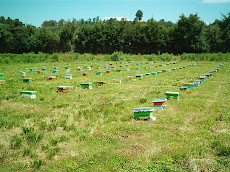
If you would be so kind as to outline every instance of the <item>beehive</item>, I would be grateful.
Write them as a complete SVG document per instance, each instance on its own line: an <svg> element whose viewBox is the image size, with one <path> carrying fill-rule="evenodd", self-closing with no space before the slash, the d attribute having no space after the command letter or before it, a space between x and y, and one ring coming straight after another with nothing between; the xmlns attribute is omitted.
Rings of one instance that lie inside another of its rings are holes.
<svg viewBox="0 0 230 172"><path fill-rule="evenodd" d="M51 80L56 80L56 76L49 76L48 79Z"/></svg>
<svg viewBox="0 0 230 172"><path fill-rule="evenodd" d="M150 76L150 73L145 73L145 76Z"/></svg>
<svg viewBox="0 0 230 172"><path fill-rule="evenodd" d="M5 80L0 80L0 85L1 85L5 84Z"/></svg>
<svg viewBox="0 0 230 172"><path fill-rule="evenodd" d="M75 68L78 70L76 71L82 71L82 68L80 67Z"/></svg>
<svg viewBox="0 0 230 172"><path fill-rule="evenodd" d="M177 69L175 68L171 68L172 71L175 71Z"/></svg>
<svg viewBox="0 0 230 172"><path fill-rule="evenodd" d="M179 92L172 92L166 91L165 93L166 97L168 100L173 98L174 99L180 100L179 99Z"/></svg>
<svg viewBox="0 0 230 172"><path fill-rule="evenodd" d="M88 72L85 72L81 74L84 76L88 76Z"/></svg>
<svg viewBox="0 0 230 172"><path fill-rule="evenodd" d="M123 65L118 66L121 67L123 67Z"/></svg>
<svg viewBox="0 0 230 172"><path fill-rule="evenodd" d="M158 74L161 74L163 72L161 71L157 71Z"/></svg>
<svg viewBox="0 0 230 172"><path fill-rule="evenodd" d="M56 73L58 73L60 71L56 69L52 69L54 70L51 72Z"/></svg>
<svg viewBox="0 0 230 172"><path fill-rule="evenodd" d="M70 72L70 69L67 68L66 70L65 68L65 72Z"/></svg>
<svg viewBox="0 0 230 172"><path fill-rule="evenodd" d="M198 87L200 85L201 81L200 82L196 80L194 82L193 80L194 87Z"/></svg>
<svg viewBox="0 0 230 172"><path fill-rule="evenodd" d="M71 87L67 86L57 86L58 90L57 92L65 93L69 92L69 88Z"/></svg>
<svg viewBox="0 0 230 172"><path fill-rule="evenodd" d="M180 91L187 93L188 87L186 86L182 86L178 89L180 89Z"/></svg>
<svg viewBox="0 0 230 172"><path fill-rule="evenodd" d="M90 82L88 83L82 83L80 84L82 89L92 89L92 83Z"/></svg>
<svg viewBox="0 0 230 172"><path fill-rule="evenodd" d="M35 71L35 69L31 68L30 69L31 72Z"/></svg>
<svg viewBox="0 0 230 172"><path fill-rule="evenodd" d="M151 75L157 75L157 72L151 72Z"/></svg>
<svg viewBox="0 0 230 172"><path fill-rule="evenodd" d="M210 76L210 73L208 73L206 74L204 75L208 77Z"/></svg>
<svg viewBox="0 0 230 172"><path fill-rule="evenodd" d="M32 82L32 78L25 78L24 77L23 82Z"/></svg>
<svg viewBox="0 0 230 172"><path fill-rule="evenodd" d="M54 67L55 70L59 69L57 68L59 67Z"/></svg>
<svg viewBox="0 0 230 172"><path fill-rule="evenodd" d="M165 65L169 66L171 64L168 63Z"/></svg>
<svg viewBox="0 0 230 172"><path fill-rule="evenodd" d="M138 78L142 78L143 75L141 74L136 74L135 77Z"/></svg>
<svg viewBox="0 0 230 172"><path fill-rule="evenodd" d="M126 68L126 71L130 71L129 67L127 70Z"/></svg>
<svg viewBox="0 0 230 172"><path fill-rule="evenodd" d="M96 71L96 75L102 75L102 72L98 71L97 73Z"/></svg>
<svg viewBox="0 0 230 172"><path fill-rule="evenodd" d="M150 65L150 69L153 69L155 67L151 66Z"/></svg>
<svg viewBox="0 0 230 172"><path fill-rule="evenodd" d="M42 68L41 71L47 71L47 69L46 68Z"/></svg>
<svg viewBox="0 0 230 172"><path fill-rule="evenodd" d="M117 78L113 79L113 82L116 83L121 83L122 78L121 80L121 78Z"/></svg>
<svg viewBox="0 0 230 172"><path fill-rule="evenodd" d="M97 81L97 85L100 86L104 85L105 83L106 85L106 81Z"/></svg>
<svg viewBox="0 0 230 172"><path fill-rule="evenodd" d="M22 71L20 71L20 75L25 76L26 76L26 72Z"/></svg>
<svg viewBox="0 0 230 172"><path fill-rule="evenodd" d="M115 70L118 72L119 72L123 71L120 69Z"/></svg>
<svg viewBox="0 0 230 172"><path fill-rule="evenodd" d="M22 96L26 98L31 98L32 99L36 98L36 95L37 91L21 91Z"/></svg>
<svg viewBox="0 0 230 172"><path fill-rule="evenodd" d="M164 110L162 109L166 107L165 103L167 99L165 98L157 98L152 100L153 104L154 109L155 108L158 108Z"/></svg>
<svg viewBox="0 0 230 172"><path fill-rule="evenodd" d="M68 79L72 79L72 74L65 74L65 78Z"/></svg>
<svg viewBox="0 0 230 172"><path fill-rule="evenodd" d="M133 108L132 110L134 113L134 119L150 120L156 120L156 117L153 116L153 112L154 108L152 107L141 107L137 108Z"/></svg>
<svg viewBox="0 0 230 172"><path fill-rule="evenodd" d="M111 70L107 70L106 73L111 74Z"/></svg>
<svg viewBox="0 0 230 172"><path fill-rule="evenodd" d="M138 70L139 68L140 67L136 67L134 68Z"/></svg>
<svg viewBox="0 0 230 172"><path fill-rule="evenodd" d="M207 76L200 76L200 80L202 81L206 81L205 80Z"/></svg>
<svg viewBox="0 0 230 172"><path fill-rule="evenodd" d="M133 79L133 76L127 76L128 79L131 80Z"/></svg>
<svg viewBox="0 0 230 172"><path fill-rule="evenodd" d="M43 72L41 71L37 71L38 74L43 74Z"/></svg>
<svg viewBox="0 0 230 172"><path fill-rule="evenodd" d="M194 83L185 83L184 86L187 86L189 88L193 88L194 87Z"/></svg>
<svg viewBox="0 0 230 172"><path fill-rule="evenodd" d="M145 66L144 69L148 69L149 68Z"/></svg>
<svg viewBox="0 0 230 172"><path fill-rule="evenodd" d="M91 70L91 67L87 67L87 70Z"/></svg>

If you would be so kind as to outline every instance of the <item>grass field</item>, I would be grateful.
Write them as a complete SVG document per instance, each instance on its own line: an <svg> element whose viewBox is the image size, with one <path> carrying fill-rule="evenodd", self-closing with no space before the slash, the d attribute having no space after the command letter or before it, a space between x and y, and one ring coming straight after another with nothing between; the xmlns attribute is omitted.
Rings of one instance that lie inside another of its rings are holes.
<svg viewBox="0 0 230 172"><path fill-rule="evenodd" d="M154 110L155 121L144 121L134 120L132 108L139 107L153 107L152 99L165 97L165 91L179 91L179 87L186 83L196 80L199 76L203 75L219 66L220 62L204 62L181 69L156 75L145 76L145 73L180 67L197 62L185 61L163 66L154 67L155 65L166 64L171 62L151 63L146 61L142 62L120 62L90 61L84 62L78 61L76 62L62 62L36 63L0 65L0 73L4 73L5 84L0 86L0 171L29 171L33 170L50 171L229 171L229 155L230 149L229 145L230 115L230 68L228 62L212 77L210 77L198 87L190 89L187 94L180 93L180 100L167 100L165 110ZM19 94L24 90L37 91L37 99L26 99ZM22 83L23 76L18 75L21 70L27 72L26 77L32 77L32 83ZM59 85L70 86L70 93L56 93ZM81 89L80 84L84 82L93 82L93 89ZM73 79L65 79L64 74L67 74L63 68L67 66L71 68L69 74L73 74ZM113 83L113 78L122 78L122 84ZM107 81L106 85L100 86L95 85L96 81ZM44 67L48 70L39 75L36 71ZM59 73L52 73L53 66L59 67ZM143 78L135 80L135 74L143 74ZM48 76L57 76L57 80L49 81ZM85 65L94 65L91 70L86 70ZM89 76L82 76L82 72L89 72ZM82 67L83 71L76 71L77 66ZM96 75L96 71L102 71L103 75ZM35 72L30 72L29 69L36 67ZM133 76L134 80L129 80L126 76ZM107 74L105 70L111 70L111 74ZM111 63L117 67L111 69ZM96 65L100 65L100 69L96 69ZM115 71L121 68L121 72ZM127 67L131 71L126 71ZM104 68L105 64L109 66Z"/></svg>

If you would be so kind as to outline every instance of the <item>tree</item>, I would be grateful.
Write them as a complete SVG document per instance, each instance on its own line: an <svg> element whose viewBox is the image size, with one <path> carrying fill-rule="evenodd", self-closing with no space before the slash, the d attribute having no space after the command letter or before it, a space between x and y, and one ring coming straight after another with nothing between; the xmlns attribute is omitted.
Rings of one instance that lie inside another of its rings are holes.
<svg viewBox="0 0 230 172"><path fill-rule="evenodd" d="M205 30L205 23L199 19L198 15L196 13L195 15L191 14L190 15L189 17L185 17L183 13L177 23L177 25L174 31L173 40L174 46L174 52L179 53L179 54L184 52L187 53L200 53L209 51L209 46L206 39Z"/></svg>
<svg viewBox="0 0 230 172"><path fill-rule="evenodd" d="M140 10L139 9L136 13L136 17L140 22L143 16L143 12Z"/></svg>

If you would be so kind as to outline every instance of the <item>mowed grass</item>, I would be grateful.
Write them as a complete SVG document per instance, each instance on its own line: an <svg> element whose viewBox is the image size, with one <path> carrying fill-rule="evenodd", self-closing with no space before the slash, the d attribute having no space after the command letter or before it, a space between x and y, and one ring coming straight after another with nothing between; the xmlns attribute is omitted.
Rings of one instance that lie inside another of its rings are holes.
<svg viewBox="0 0 230 172"><path fill-rule="evenodd" d="M164 69L169 69L196 63L187 61L181 62L167 66L149 67L159 64L165 64L170 62L155 63L139 62L139 66L132 62L103 62L93 61L81 62L60 63L14 64L0 66L0 73L4 73L6 84L0 86L0 162L0 171L29 171L33 170L50 171L183 171L229 171L229 146L230 84L230 68L227 62L219 72L210 77L198 87L189 90L187 94L180 93L180 100L167 100L165 110L154 110L157 121L142 121L134 120L132 108L139 107L153 107L152 98L165 98L164 91L179 91L179 87L194 80L219 66L220 62L205 62L185 68L156 75L145 76L145 73L155 72ZM38 91L36 99L26 99L19 94L24 90ZM25 78L19 75L19 71L27 71L26 77L32 77L33 83L23 83L21 78ZM57 88L60 84L70 86L70 93L57 93ZM93 90L81 89L79 85L84 82L93 82ZM66 73L63 68L67 66L71 67L69 74L73 74L73 80L63 78ZM42 75L28 70L37 66L36 71L46 66L47 70ZM94 85L98 81L107 81L106 85L100 86ZM113 83L114 78L122 78L122 84ZM52 73L53 66L59 67L59 74ZM57 80L52 81L48 80L48 76L57 76ZM143 78L135 80L135 74L143 74ZM91 70L86 70L85 65L95 65ZM82 76L82 72L89 72L89 76ZM77 66L82 67L83 71L76 71ZM96 71L102 71L103 75L96 75ZM134 80L129 80L126 76L133 76ZM104 73L107 70L112 70L111 74ZM100 69L95 69L96 65L100 65ZM115 69L111 68L111 64L115 65ZM123 69L117 73L116 69ZM108 63L108 68L103 67ZM127 67L131 71L126 71Z"/></svg>

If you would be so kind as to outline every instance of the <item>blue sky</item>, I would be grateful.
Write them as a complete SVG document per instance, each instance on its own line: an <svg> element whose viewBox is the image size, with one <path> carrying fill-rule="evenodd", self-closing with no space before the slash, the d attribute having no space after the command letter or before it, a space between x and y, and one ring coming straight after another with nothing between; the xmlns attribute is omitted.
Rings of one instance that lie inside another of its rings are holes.
<svg viewBox="0 0 230 172"><path fill-rule="evenodd" d="M170 21L174 22L178 21L179 17L182 13L186 15L198 13L198 16L204 21L210 23L214 22L215 19L221 19L221 13L226 14L230 11L230 0L0 0L0 16L15 18L19 18L23 23L30 24L34 25L38 27L46 20L54 20L58 21L62 18L66 20L74 18L78 20L81 18L85 19L92 18L99 16L101 20L104 17L118 17L122 16L127 18L133 20L135 16L137 10L142 10L144 15L143 16L143 20L146 21L152 17L156 20L165 19L166 21Z"/></svg>

